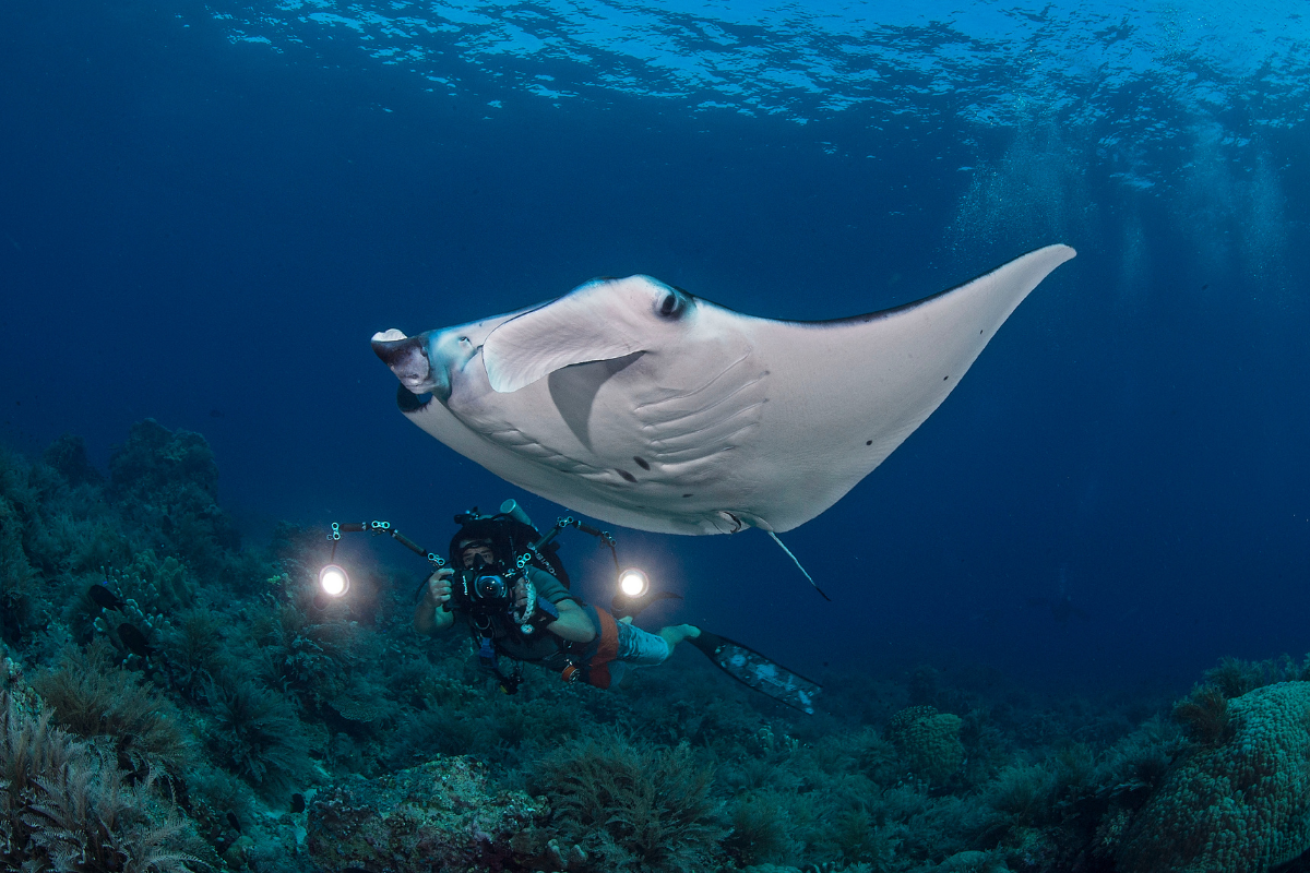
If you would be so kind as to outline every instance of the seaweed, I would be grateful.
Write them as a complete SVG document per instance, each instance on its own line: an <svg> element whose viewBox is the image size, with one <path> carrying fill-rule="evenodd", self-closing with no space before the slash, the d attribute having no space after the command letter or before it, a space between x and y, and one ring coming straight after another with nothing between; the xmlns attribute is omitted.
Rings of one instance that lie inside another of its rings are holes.
<svg viewBox="0 0 1310 873"><path fill-rule="evenodd" d="M732 801L728 811L727 820L731 828L723 843L725 849L738 863L749 866L764 863L780 863L799 856L802 850L791 838L786 805L774 793L767 791L751 791L740 795Z"/></svg>
<svg viewBox="0 0 1310 873"><path fill-rule="evenodd" d="M53 726L49 712L36 699L0 690L0 858L6 869L123 871L127 873L188 873L210 865L197 856L207 851L169 794L163 793L158 771L149 767L142 778L129 780L103 751Z"/></svg>
<svg viewBox="0 0 1310 873"><path fill-rule="evenodd" d="M1227 699L1233 699L1261 687L1280 682L1310 678L1310 659L1299 665L1286 655L1281 658L1258 661L1247 661L1232 657L1222 658L1219 663L1204 674L1204 685L1213 687Z"/></svg>
<svg viewBox="0 0 1310 873"><path fill-rule="evenodd" d="M41 672L32 681L32 686L52 710L56 723L76 736L88 739L102 737L111 741L129 757L148 760L151 767L162 766L175 773L180 772L192 758L191 740L181 726L175 707L143 682L139 675L112 664L107 643L97 641L85 649L67 648L58 668Z"/></svg>
<svg viewBox="0 0 1310 873"><path fill-rule="evenodd" d="M161 635L161 647L165 655L161 660L171 686L188 702L201 704L204 700L204 693L217 675L231 664L225 643L224 623L212 609L193 608L179 612L166 633Z"/></svg>
<svg viewBox="0 0 1310 873"><path fill-rule="evenodd" d="M207 687L206 698L210 711L210 723L205 733L208 746L220 764L268 794L278 794L311 778L312 765L308 755L309 739L302 727L293 706L280 695L235 672L224 672Z"/></svg>
<svg viewBox="0 0 1310 873"><path fill-rule="evenodd" d="M1216 684L1206 684L1193 689L1189 696L1176 704L1173 711L1174 718L1187 729L1188 736L1201 745L1210 746L1218 745L1226 740L1229 734L1228 696L1225 689Z"/></svg>
<svg viewBox="0 0 1310 873"><path fill-rule="evenodd" d="M535 787L550 799L554 812L553 824L572 841L584 847L602 869L614 871L648 871L662 873L712 865L721 854L720 842L726 831L716 820L720 804L711 798L712 768L695 763L689 746L683 744L671 749L640 747L615 732L574 742L540 763L535 776Z"/></svg>

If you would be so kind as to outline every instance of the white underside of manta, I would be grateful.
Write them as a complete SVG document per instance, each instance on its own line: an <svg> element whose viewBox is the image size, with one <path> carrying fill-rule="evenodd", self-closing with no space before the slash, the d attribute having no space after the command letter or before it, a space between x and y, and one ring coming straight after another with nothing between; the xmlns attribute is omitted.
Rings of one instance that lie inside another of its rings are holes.
<svg viewBox="0 0 1310 873"><path fill-rule="evenodd" d="M1065 245L1036 250L959 287L901 307L846 319L807 323L770 320L735 313L644 276L594 281L541 306L410 337L394 329L374 336L374 349L402 381L401 407L407 417L437 439L515 485L597 519L642 530L693 535L732 533L750 526L783 533L821 514L873 470L940 405L1013 310L1055 268L1076 254Z"/></svg>

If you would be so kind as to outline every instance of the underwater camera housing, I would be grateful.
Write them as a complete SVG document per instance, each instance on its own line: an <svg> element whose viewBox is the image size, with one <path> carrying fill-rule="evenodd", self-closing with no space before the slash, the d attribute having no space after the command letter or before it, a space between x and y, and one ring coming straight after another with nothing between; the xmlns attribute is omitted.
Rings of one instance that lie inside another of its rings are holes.
<svg viewBox="0 0 1310 873"><path fill-rule="evenodd" d="M509 600L508 586L504 577L499 575L482 575L475 578L472 585L469 589L474 597L487 601Z"/></svg>
<svg viewBox="0 0 1310 873"><path fill-rule="evenodd" d="M475 612L485 613L509 610L512 605L514 585L521 573L517 572L506 574L492 571L498 569L494 565L488 566L478 557L473 568L456 570L451 587L453 604L459 608Z"/></svg>

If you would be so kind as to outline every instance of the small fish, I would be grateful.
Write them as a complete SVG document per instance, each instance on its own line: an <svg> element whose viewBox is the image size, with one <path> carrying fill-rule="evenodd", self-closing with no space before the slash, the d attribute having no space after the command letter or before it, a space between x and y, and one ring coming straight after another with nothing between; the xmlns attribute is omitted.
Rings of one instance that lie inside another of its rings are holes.
<svg viewBox="0 0 1310 873"><path fill-rule="evenodd" d="M143 658L147 658L153 655L153 650L142 631L130 623L124 622L117 627L119 638L128 649Z"/></svg>
<svg viewBox="0 0 1310 873"><path fill-rule="evenodd" d="M306 807L305 796L299 792L291 794L291 811L294 813L300 813L304 811Z"/></svg>
<svg viewBox="0 0 1310 873"><path fill-rule="evenodd" d="M138 771L137 763L133 759L128 750L134 740L130 734L119 738L115 748L117 765L119 770L126 774L125 781L129 786L134 785L140 780L142 775Z"/></svg>
<svg viewBox="0 0 1310 873"><path fill-rule="evenodd" d="M90 586L88 593L91 599L99 606L104 609L117 610L123 609L124 605L123 601L111 590L102 583L97 583Z"/></svg>
<svg viewBox="0 0 1310 873"><path fill-rule="evenodd" d="M235 829L238 833L242 833L242 829L238 818L233 812L229 811L226 815L226 819L231 828Z"/></svg>

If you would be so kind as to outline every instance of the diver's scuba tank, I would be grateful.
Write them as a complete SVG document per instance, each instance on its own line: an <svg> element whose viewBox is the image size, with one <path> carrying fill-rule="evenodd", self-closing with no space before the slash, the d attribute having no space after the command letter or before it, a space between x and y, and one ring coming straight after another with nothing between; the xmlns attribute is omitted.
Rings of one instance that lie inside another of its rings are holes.
<svg viewBox="0 0 1310 873"><path fill-rule="evenodd" d="M535 526L523 508L517 504L516 500L511 498L506 500L500 505L499 510L500 514L507 515L524 524L535 529Z"/></svg>

